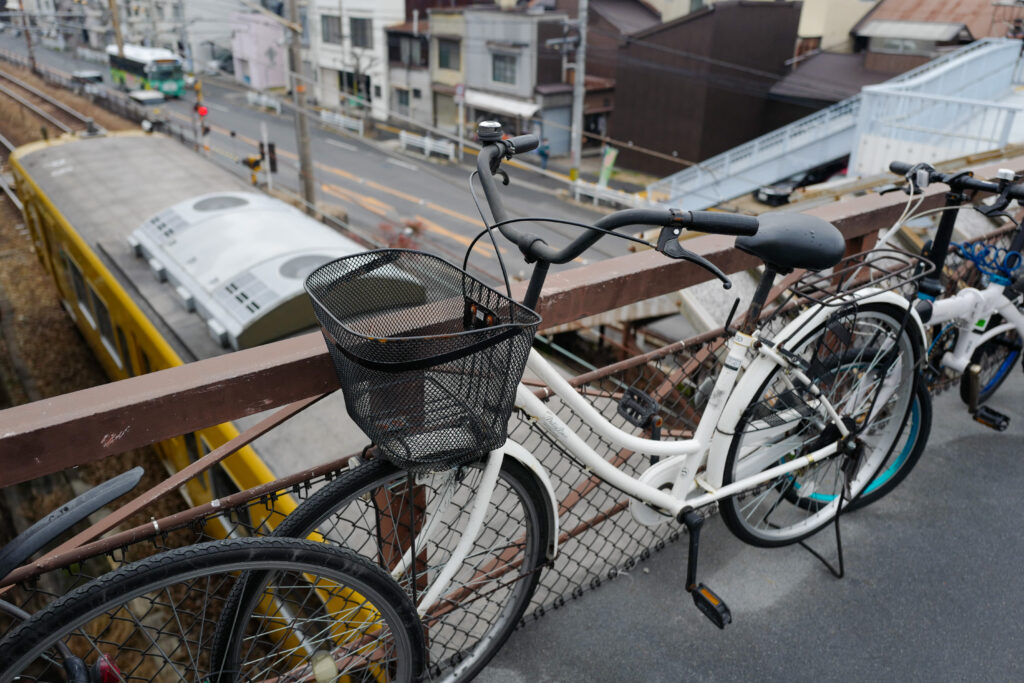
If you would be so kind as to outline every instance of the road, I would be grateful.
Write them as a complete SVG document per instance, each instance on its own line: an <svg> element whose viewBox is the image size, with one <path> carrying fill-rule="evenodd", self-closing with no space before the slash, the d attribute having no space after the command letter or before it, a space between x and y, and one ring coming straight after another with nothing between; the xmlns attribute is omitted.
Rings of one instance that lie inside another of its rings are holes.
<svg viewBox="0 0 1024 683"><path fill-rule="evenodd" d="M467 185L473 157L460 166L444 160L426 161L421 155L399 152L395 141L373 141L312 126L311 131L318 201L344 207L354 228L379 235L382 222L400 230L407 221L416 221L421 227L420 246L460 260L471 240L484 227ZM292 191L298 191L297 160L293 119L287 108L282 116L248 107L243 86L218 77L204 80L202 93L209 112L211 156L222 162L257 153L261 124L266 125L269 140L277 145L280 169L273 182ZM591 223L602 214L565 200L550 179L528 170L508 169L513 182L503 192L509 215L520 218L538 216ZM67 72L82 68L105 70L101 65L76 59L72 55L36 48L37 63ZM626 253L629 245L625 241L605 239L592 249L580 263ZM557 245L579 232L570 226L521 225ZM187 128L192 125L192 99L184 99L163 104L172 121ZM480 248L474 260L478 269L497 274L494 250ZM508 247L510 275L521 278L528 275L525 263ZM0 33L0 48L25 54L24 40ZM227 161L243 176L249 171L238 163Z"/></svg>
<svg viewBox="0 0 1024 683"><path fill-rule="evenodd" d="M992 400L992 407L1013 416L1008 432L994 432L971 421L954 390L935 398L933 429L926 452L912 474L888 497L841 520L847 577L837 580L802 548L756 549L735 540L717 517L704 526L699 578L730 603L734 622L721 632L697 612L685 590L686 542L674 543L625 574L517 631L478 681L482 683L555 683L560 681L674 683L682 681L1024 681L1021 563L1024 552L1024 448L1024 420L1018 407L1024 404L1024 380L1018 367ZM824 532L811 540L812 546L834 559L834 537Z"/></svg>

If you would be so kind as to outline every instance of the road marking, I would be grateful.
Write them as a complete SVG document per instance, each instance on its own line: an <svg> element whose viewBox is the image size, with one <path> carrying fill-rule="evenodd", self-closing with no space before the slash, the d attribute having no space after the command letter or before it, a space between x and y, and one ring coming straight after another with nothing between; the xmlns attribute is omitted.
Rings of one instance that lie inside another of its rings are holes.
<svg viewBox="0 0 1024 683"><path fill-rule="evenodd" d="M431 209L440 212L468 223L478 228L481 228L483 224L480 218L474 218L440 205L431 202L427 202L426 206Z"/></svg>
<svg viewBox="0 0 1024 683"><path fill-rule="evenodd" d="M382 192L387 193L415 204L420 205L425 204L423 199L388 186L383 185L371 180L366 180L365 184L370 187Z"/></svg>
<svg viewBox="0 0 1024 683"><path fill-rule="evenodd" d="M315 164L319 169L353 181L360 181L363 180L348 171L334 167L319 163ZM289 153L289 156L294 159L298 159L296 155Z"/></svg>
<svg viewBox="0 0 1024 683"><path fill-rule="evenodd" d="M413 164L399 159L388 157L385 162L413 171L417 171L420 169Z"/></svg>
<svg viewBox="0 0 1024 683"><path fill-rule="evenodd" d="M420 215L416 215L415 218L420 224L422 228L451 239L467 247L472 243L472 239L463 235L453 232ZM493 248L488 248L484 245L478 242L474 247L474 252L491 259L495 258ZM501 252L505 253L504 248Z"/></svg>
<svg viewBox="0 0 1024 683"><path fill-rule="evenodd" d="M358 194L336 185L328 184L322 184L322 189L326 192L336 197L356 204L380 217L392 220L389 216L390 211L397 213L394 207L373 197Z"/></svg>
<svg viewBox="0 0 1024 683"><path fill-rule="evenodd" d="M216 103L207 101L206 106L211 109L222 112L227 113L232 113L232 109L223 105Z"/></svg>
<svg viewBox="0 0 1024 683"><path fill-rule="evenodd" d="M358 148L354 145L331 138L326 139L327 144L344 149L348 151L358 151Z"/></svg>

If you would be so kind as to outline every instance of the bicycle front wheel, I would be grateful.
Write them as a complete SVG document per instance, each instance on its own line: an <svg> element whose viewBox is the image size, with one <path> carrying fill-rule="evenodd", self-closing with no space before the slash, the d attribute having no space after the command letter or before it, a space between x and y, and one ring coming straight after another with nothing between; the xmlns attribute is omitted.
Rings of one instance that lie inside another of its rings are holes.
<svg viewBox="0 0 1024 683"><path fill-rule="evenodd" d="M410 493L408 473L382 460L371 460L332 481L289 514L273 534L323 540L348 547L393 573L407 592L422 597L450 558L466 525L483 472L483 463L474 463L449 471L416 475ZM429 645L427 675L431 680L462 681L475 677L511 634L529 603L540 575L550 537L544 497L534 476L517 461L505 457L483 526L468 556L441 598L422 617ZM404 557L410 561L415 544L415 572L400 568Z"/></svg>
<svg viewBox="0 0 1024 683"><path fill-rule="evenodd" d="M989 340L977 348L972 355L971 363L980 365L978 404L983 403L990 399L1001 386L1013 369L1020 356L1022 345L1021 340L1016 330L1009 330ZM970 404L970 390L966 375L961 376L960 389L961 401ZM1005 323L1003 317L994 313L989 324L989 330Z"/></svg>
<svg viewBox="0 0 1024 683"><path fill-rule="evenodd" d="M64 661L54 647L61 642L88 668L101 666L108 672L101 680L213 682L271 680L412 681L421 673L424 655L423 636L413 606L399 586L375 566L350 552L298 539L248 538L199 544L172 550L122 567L63 596L12 631L0 649L0 681L64 681ZM226 613L225 600L231 591L258 573L264 580L257 590L244 591L248 600L232 614Z"/></svg>
<svg viewBox="0 0 1024 683"><path fill-rule="evenodd" d="M773 479L757 487L721 501L722 518L737 537L755 546L770 547L795 543L815 533L833 519L844 495L855 500L887 461L899 441L911 412L922 342L906 322L907 311L893 304L873 303L842 310L802 337L792 349L811 369L808 374L851 429L858 433L863 449L854 471L843 472L841 456L829 457ZM838 441L839 434L808 394L797 389L779 366L764 380L737 426L725 464L725 484L736 482Z"/></svg>

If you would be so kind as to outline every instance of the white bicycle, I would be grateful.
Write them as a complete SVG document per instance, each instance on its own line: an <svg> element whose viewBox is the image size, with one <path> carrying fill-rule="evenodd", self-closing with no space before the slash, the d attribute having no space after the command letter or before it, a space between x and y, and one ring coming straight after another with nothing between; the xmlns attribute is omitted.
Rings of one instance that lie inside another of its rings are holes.
<svg viewBox="0 0 1024 683"><path fill-rule="evenodd" d="M717 503L731 532L754 546L780 546L798 542L826 526L862 492L890 456L920 400L917 367L923 356L924 331L909 303L898 294L869 287L833 295L826 305L812 305L772 336L755 327L776 276L798 268L817 270L834 267L843 255L845 241L833 225L810 216L771 214L757 218L716 213L653 209L622 211L606 216L565 247L556 250L534 235L517 231L505 213L493 179L503 159L537 146L534 135L502 140L498 124L483 123L477 171L495 221L481 235L500 229L536 266L521 306L436 256L405 250L379 250L325 264L306 281L343 386L348 411L377 446L361 462L305 501L274 533L340 543L378 561L413 595L427 635L432 678L465 681L480 671L520 621L545 564L557 557L560 502L547 470L526 447L506 438L511 410L524 412L576 464L630 497L629 512L643 525L684 524L689 532L687 586L698 608L721 628L732 620L725 602L696 578L702 511ZM643 391L625 391L619 398L625 425L614 427L531 346L540 318L533 312L550 265L573 261L602 236L627 225L663 227L656 250L707 269L729 287L729 279L716 267L678 242L683 229L740 236L736 245L767 264L743 325L726 341L724 362L691 439L660 440L660 427L675 418ZM651 456L658 461L637 478L626 475L545 405L545 397L554 395L569 405L586 428L614 447ZM547 386L541 397L519 381L524 367Z"/></svg>
<svg viewBox="0 0 1024 683"><path fill-rule="evenodd" d="M945 174L928 165L892 162L890 170L906 178L909 196L904 218L879 241L883 244L894 236L903 223L913 218L911 204L914 198L923 199L925 187L934 182L949 186L935 236L923 253L934 264L935 270L920 282L916 309L923 322L934 330L929 347L927 381L942 381L944 375L960 376L960 395L977 422L1001 431L1007 429L1009 417L983 404L992 397L1008 376L1021 355L1021 341L1024 337L1024 314L1020 309L1023 283L1019 280L1024 244L1024 233L1017 225L1006 248L984 243L951 245L957 215L973 193L994 194L992 203L977 205L977 210L990 217L1001 217L1012 223L1016 223L1005 211L1012 200L1024 200L1024 185L1014 184L1013 171L1002 171L994 181L977 180L968 172ZM973 263L978 286L965 286L949 297L940 279L952 246L964 260Z"/></svg>

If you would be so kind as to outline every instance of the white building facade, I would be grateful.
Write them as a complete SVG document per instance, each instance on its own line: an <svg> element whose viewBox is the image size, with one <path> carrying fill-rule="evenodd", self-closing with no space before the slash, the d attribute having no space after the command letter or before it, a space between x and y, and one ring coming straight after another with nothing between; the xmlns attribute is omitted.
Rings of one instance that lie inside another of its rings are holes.
<svg viewBox="0 0 1024 683"><path fill-rule="evenodd" d="M309 46L306 54L314 75L313 89L320 105L330 108L340 108L351 113L367 113L375 119L385 121L389 115L388 50L385 28L403 22L405 18L405 1L401 0L310 0L306 5L306 20Z"/></svg>

